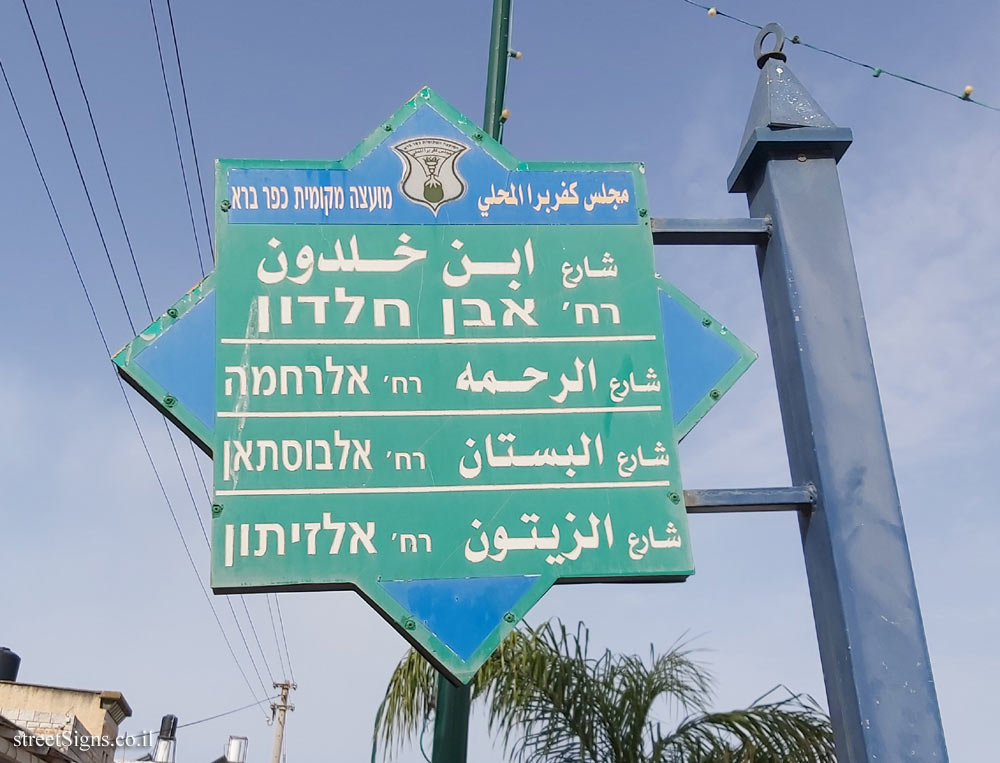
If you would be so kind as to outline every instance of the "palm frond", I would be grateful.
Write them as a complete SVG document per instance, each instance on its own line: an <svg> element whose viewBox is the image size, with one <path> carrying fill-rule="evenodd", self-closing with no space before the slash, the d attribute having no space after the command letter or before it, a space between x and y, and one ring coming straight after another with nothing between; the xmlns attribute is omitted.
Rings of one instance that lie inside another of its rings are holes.
<svg viewBox="0 0 1000 763"><path fill-rule="evenodd" d="M433 716L436 699L436 684L438 673L420 654L411 649L398 664L391 677L382 701L377 711L373 734L373 744L383 751L383 758L389 758L405 742L410 740L425 721Z"/></svg>
<svg viewBox="0 0 1000 763"><path fill-rule="evenodd" d="M516 656L517 669L497 675L488 698L490 728L500 728L504 747L512 752L515 759L528 763L553 760L610 760L599 726L602 693L589 674L602 658L595 660L588 657L589 633L581 624L574 635L561 623L546 623L536 629L523 634ZM517 740L511 745L512 735Z"/></svg>
<svg viewBox="0 0 1000 763"><path fill-rule="evenodd" d="M637 759L634 752L643 750L650 734L647 719L652 705L662 696L685 711L704 710L711 695L711 676L705 668L691 658L691 650L680 644L661 656L651 652L649 665L636 655L616 655L607 650L595 658L589 655L589 630L580 622L573 633L557 620L520 634L508 657L517 667L492 676L488 685L490 730L499 730L506 749L511 750L519 761L559 760L564 753L574 760L617 761L624 763Z"/></svg>
<svg viewBox="0 0 1000 763"><path fill-rule="evenodd" d="M657 739L653 747L652 763L766 763L836 763L832 728L829 719L809 697L792 696L782 701L752 705L748 708L728 712L702 713L685 719L672 734Z"/></svg>
<svg viewBox="0 0 1000 763"><path fill-rule="evenodd" d="M651 647L648 660L636 655L619 655L606 650L594 656L589 653L589 631L581 621L573 631L556 619L534 629L524 624L509 635L473 678L472 698L487 705L489 730L498 737L514 760L526 763L835 763L831 722L813 700L790 694L785 700L764 702L775 689L745 709L722 713L707 710L712 696L712 677L707 668L694 658L694 651L686 642L677 642L660 654ZM375 720L374 741L381 741L384 756L392 754L434 716L438 673L413 650L396 667ZM665 732L652 718L653 705L662 701L685 718L675 730Z"/></svg>

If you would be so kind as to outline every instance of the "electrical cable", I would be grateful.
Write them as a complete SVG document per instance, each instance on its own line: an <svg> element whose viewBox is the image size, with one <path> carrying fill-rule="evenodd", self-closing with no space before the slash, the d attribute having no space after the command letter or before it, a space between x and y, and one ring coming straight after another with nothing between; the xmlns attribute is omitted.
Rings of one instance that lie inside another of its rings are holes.
<svg viewBox="0 0 1000 763"><path fill-rule="evenodd" d="M134 332L136 331L134 322L122 289L99 219L76 152L72 139L51 75L45 55L26 1L22 1L36 44L56 107L59 114L68 143L70 147L81 183L85 192L94 222L97 229L115 282L130 326ZM153 318L146 291L138 266L120 207L103 150L96 124L75 57L62 13L57 0L56 6L77 77L78 83L81 89L99 148L107 179L109 183L121 223L132 258L137 278L142 291L151 322ZM121 381L116 375L120 387L133 420L159 484L166 500L186 553L196 573L198 572L186 540L181 529L172 505L170 502L146 441ZM177 450L173 435L165 419L164 425L175 456L197 516L204 539L208 542L207 535L200 516L197 512L197 508L186 472ZM222 626L211 600L208 596L199 574L198 579L203 594L207 599L221 630ZM98 321L98 326L106 352L110 356L111 352L104 333ZM265 686L251 654L251 661L266 696L268 690ZM235 622L249 654L249 649L237 619ZM223 629L223 635L235 660L235 654ZM83 286L82 275L77 267L77 273ZM91 303L92 312L97 321L96 311ZM241 673L246 677L237 659L237 665ZM30 140L22 119L22 126L25 130L26 138ZM8 82L8 89L13 100L13 93ZM37 169L42 172L36 158ZM67 246L69 246L68 238L65 238ZM87 293L88 301L90 301L89 293ZM256 696L251 688L252 696ZM54 209L54 202L50 199Z"/></svg>
<svg viewBox="0 0 1000 763"><path fill-rule="evenodd" d="M901 74L857 60L847 56L804 41L798 34L785 38L793 44L799 45L867 70L871 72L873 77L877 78L883 75L907 82L938 93L950 96L969 103L994 111L1000 111L1000 108L972 98L973 87L968 85L959 93ZM680 0L689 5L707 11L710 17L719 16L749 27L760 30L764 28L760 25L746 20L713 7L691 0Z"/></svg>
<svg viewBox="0 0 1000 763"><path fill-rule="evenodd" d="M203 259L203 254L195 222L188 180L180 144L179 134L165 67L161 43L153 4L153 0L149 0L149 6L155 39L162 78L175 139L175 145L180 166L192 231L194 238L201 272L203 279L207 273Z"/></svg>
<svg viewBox="0 0 1000 763"><path fill-rule="evenodd" d="M185 728L231 715L267 702L278 699L278 694L244 706L208 717L178 725L177 729Z"/></svg>
<svg viewBox="0 0 1000 763"><path fill-rule="evenodd" d="M134 269L144 300L150 322L154 319L147 292L139 268L135 254L119 202L91 106L76 59L59 0L54 0L61 26L76 76L85 104L105 173ZM175 456L180 464L180 459L173 436L165 419L164 424ZM187 476L182 467L182 472L187 489L194 506L195 502ZM208 538L200 516L196 513L207 544Z"/></svg>
<svg viewBox="0 0 1000 763"><path fill-rule="evenodd" d="M164 416L163 423L175 458L180 468L185 487L197 520L198 525L207 548L211 549L210 543L204 522L197 508L197 502L193 494L190 481L181 461L171 427Z"/></svg>
<svg viewBox="0 0 1000 763"><path fill-rule="evenodd" d="M172 11L171 0L166 0L168 14L179 77L182 92L183 102L189 134L194 165L201 201L207 240L214 261L214 248L211 236L211 230L208 217L207 205L197 153L183 72Z"/></svg>
<svg viewBox="0 0 1000 763"><path fill-rule="evenodd" d="M288 671L287 671L281 649L281 645L279 641L273 610L270 597L266 595L265 598L267 605L276 646L276 650L278 654L282 672L282 677L284 678L288 676ZM271 594L275 599L276 601L277 596L276 594Z"/></svg>
<svg viewBox="0 0 1000 763"><path fill-rule="evenodd" d="M181 461L174 437L169 425L164 417L163 422L173 451L178 464L193 508L207 548L211 551L211 546L204 523L200 514L197 510L197 502L193 494L190 481ZM254 671L265 694L269 691L263 679L240 623L238 619L230 597L225 597ZM261 655L261 657L272 684L274 683L273 673L270 668L244 597L240 595L241 600L247 619Z"/></svg>
<svg viewBox="0 0 1000 763"><path fill-rule="evenodd" d="M280 601L279 597L276 593L274 597L283 642L285 650L285 656L287 661L289 674L294 684L296 681L288 648L280 605Z"/></svg>
<svg viewBox="0 0 1000 763"><path fill-rule="evenodd" d="M114 186L95 120L86 91L61 9L58 0L54 0L79 86L84 99L107 179L136 274L145 302L150 322L154 320L146 290L138 265ZM164 417L163 422L173 453L181 472L183 480L207 548L211 547L204 523L198 509L189 478L181 460L173 433ZM266 669L273 684L273 675L268 664L258 635L244 598L240 596L245 612ZM244 635L240 633L256 672L256 665ZM268 690L258 672L258 678L266 695ZM202 483L208 497L207 487L202 476ZM240 630L239 622L235 617L235 611L233 611L234 620ZM186 172L182 161L181 166L182 175ZM197 235L194 239L198 245Z"/></svg>
<svg viewBox="0 0 1000 763"><path fill-rule="evenodd" d="M211 544L202 518L197 509L197 502L193 494L190 481L181 461L170 426L164 417L164 425L176 459L178 464L181 468L181 473L205 543L207 548L211 551ZM251 663L265 695L268 691L240 623L237 617L231 598L227 596L226 600ZM245 602L241 596L248 621L259 646L260 642ZM261 655L273 684L273 676L267 664L266 659L261 648Z"/></svg>
<svg viewBox="0 0 1000 763"><path fill-rule="evenodd" d="M105 351L110 357L111 351L89 290L70 242L47 180L41 167L39 159L1 59L0 70L34 163L62 237L79 283L83 292ZM186 555L227 647L252 696L256 699L256 694L238 659L203 583L179 524L177 517L138 421L121 379L116 375L116 379L130 415L169 512L180 537Z"/></svg>
<svg viewBox="0 0 1000 763"><path fill-rule="evenodd" d="M78 65L62 12L59 0L54 1L76 76L86 107L105 173L134 269L144 300L150 323L154 319L147 292L140 272L135 254L114 186L94 116ZM165 418L164 424L173 452L180 466L181 463L175 440ZM193 506L196 506L188 477L181 465L182 474ZM206 544L208 539L201 517L195 510ZM61 109L56 98L60 114ZM127 312L127 305L123 302Z"/></svg>
<svg viewBox="0 0 1000 763"><path fill-rule="evenodd" d="M210 248L214 260L214 249L211 243L211 229L209 223L201 175L183 72L172 9L171 0L166 0L171 34L182 92L182 97L189 134L196 178L201 195L205 226ZM151 19L153 24L162 76L173 128L179 161L184 184L193 234L200 264L203 256L193 217L190 189L187 179L187 172L180 148L179 136L163 60L162 49L152 0L150 0ZM266 671L274 684L274 677L257 631L247 605L245 598L241 594L240 599ZM203 477L199 469L203 487L210 501L210 496ZM255 662L251 656L251 662L256 667ZM245 637L244 644L249 652ZM202 526L203 536L205 533L204 526ZM235 620L235 611L232 612ZM285 647L287 653L287 641ZM279 648L279 660L281 655ZM188 490L190 495L190 484Z"/></svg>
<svg viewBox="0 0 1000 763"><path fill-rule="evenodd" d="M240 593L239 597L242 603L249 624L260 652L261 657L272 684L275 684L274 675L268 663L267 658L250 613L244 596ZM192 442L188 440L191 445L192 455L196 460L196 470L199 476L204 493L207 501L211 505L211 498L206 481L197 460L197 456ZM198 515L199 522L202 526L202 531L207 546L211 551L211 546L200 515ZM191 499L193 504L196 502L192 494ZM233 615L235 619L235 609ZM281 656L279 649L279 659Z"/></svg>
<svg viewBox="0 0 1000 763"><path fill-rule="evenodd" d="M253 635L261 655L265 669L268 674L273 686L275 682L274 676L269 665L260 640L252 619L244 596L240 594L240 599Z"/></svg>
<svg viewBox="0 0 1000 763"><path fill-rule="evenodd" d="M163 58L162 47L153 2L150 0L149 5L163 83L171 118L178 158L184 185L192 231L203 276L205 272L202 249L195 224L190 189L187 179L187 172L180 147L179 134ZM214 247L211 240L211 231L190 111L172 8L171 0L166 0L171 35L182 93L182 98L191 146L195 174L201 196L205 228L210 250L214 259ZM273 675L246 603L245 598L241 596L241 600L266 669L273 682ZM290 675L291 673L291 661L286 639L284 644ZM281 620L280 605L275 593L275 603L279 610L279 620ZM208 494L207 486L199 469L203 486ZM282 621L282 634L284 640L284 627ZM279 660L281 655L279 648Z"/></svg>
<svg viewBox="0 0 1000 763"><path fill-rule="evenodd" d="M27 4L27 0L22 0L23 5L43 66L45 73L71 152L75 165L85 193L92 216L98 231L99 237L114 279L115 284L133 334L137 333L116 271L113 263L103 230L99 222L89 188L86 183L61 105L59 101L45 56Z"/></svg>
<svg viewBox="0 0 1000 763"><path fill-rule="evenodd" d="M55 0L55 4L58 15L77 80L83 97L90 122L111 192L112 197L123 232L126 243L146 307L152 321L152 312L146 288L139 274L139 270L135 254L115 189L112 182L109 168L89 99L86 92L62 12L59 0Z"/></svg>
<svg viewBox="0 0 1000 763"><path fill-rule="evenodd" d="M247 709L255 707L279 698L277 694L243 706L207 717L177 725L176 729L186 728L221 718L229 716ZM148 731L142 731L130 734L128 736L139 738L146 736L151 737L159 735L157 730L150 730Z"/></svg>
<svg viewBox="0 0 1000 763"><path fill-rule="evenodd" d="M206 496L209 496L210 501L210 494L201 464L201 462L198 457L198 453L195 448L194 441L188 437L188 443L190 447L193 459L197 468L197 473Z"/></svg>
<svg viewBox="0 0 1000 763"><path fill-rule="evenodd" d="M232 597L226 595L225 600L229 608L233 618L237 625L237 628L244 646L250 659L252 666L263 689L266 695L267 691L262 676L251 651L249 645L242 628L236 615L235 609L232 603Z"/></svg>

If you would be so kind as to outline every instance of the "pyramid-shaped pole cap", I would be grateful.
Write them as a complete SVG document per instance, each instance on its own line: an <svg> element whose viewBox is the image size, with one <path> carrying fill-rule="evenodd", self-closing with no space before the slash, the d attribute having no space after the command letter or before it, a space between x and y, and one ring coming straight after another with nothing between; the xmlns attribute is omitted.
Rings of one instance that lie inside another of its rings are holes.
<svg viewBox="0 0 1000 763"><path fill-rule="evenodd" d="M761 71L742 139L739 157L729 177L729 192L745 192L750 178L761 163L769 157L775 149L788 153L797 150L816 150L818 144L827 144L834 158L839 161L852 141L851 130L836 125L791 71L782 52L784 33L778 24L769 24L762 29L755 43L755 54ZM761 50L762 43L769 34L775 35L775 49L768 51Z"/></svg>

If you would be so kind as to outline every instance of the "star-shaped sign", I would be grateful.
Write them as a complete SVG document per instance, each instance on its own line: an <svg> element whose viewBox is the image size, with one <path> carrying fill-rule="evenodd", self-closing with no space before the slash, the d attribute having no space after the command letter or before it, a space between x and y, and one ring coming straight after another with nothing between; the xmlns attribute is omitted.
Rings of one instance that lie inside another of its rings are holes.
<svg viewBox="0 0 1000 763"><path fill-rule="evenodd" d="M554 582L682 580L694 571L676 445L757 357L744 344L674 287L655 278L643 169L639 164L523 163L425 87L342 161L220 161L217 165L217 269L113 358L123 376L214 459L212 586L216 592L354 589L448 676L465 683Z"/></svg>

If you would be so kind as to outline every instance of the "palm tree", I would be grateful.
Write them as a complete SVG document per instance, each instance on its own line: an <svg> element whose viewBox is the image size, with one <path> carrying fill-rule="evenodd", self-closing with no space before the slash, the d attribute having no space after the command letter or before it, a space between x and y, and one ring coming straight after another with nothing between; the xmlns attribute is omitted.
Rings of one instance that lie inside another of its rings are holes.
<svg viewBox="0 0 1000 763"><path fill-rule="evenodd" d="M651 648L648 662L637 655L618 655L606 650L597 658L588 655L589 632L582 622L573 633L558 621L533 629L525 627L512 633L473 678L472 697L487 703L489 730L497 734L514 759L526 763L573 762L609 763L835 763L832 731L829 719L810 698L790 694L781 700L764 701L774 690L745 709L712 713L707 709L712 696L712 675L692 657L692 651L680 642L661 655ZM394 670L376 718L373 740L390 753L426 725L434 712L437 671L412 649ZM678 724L666 727L654 714L664 710L682 718Z"/></svg>

